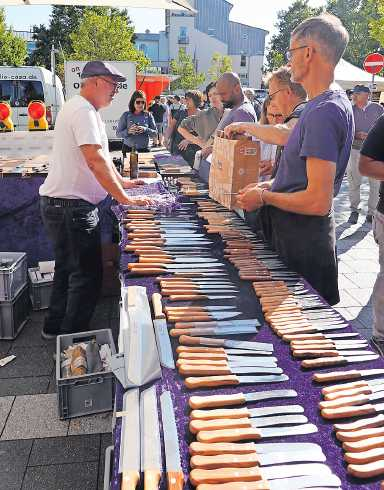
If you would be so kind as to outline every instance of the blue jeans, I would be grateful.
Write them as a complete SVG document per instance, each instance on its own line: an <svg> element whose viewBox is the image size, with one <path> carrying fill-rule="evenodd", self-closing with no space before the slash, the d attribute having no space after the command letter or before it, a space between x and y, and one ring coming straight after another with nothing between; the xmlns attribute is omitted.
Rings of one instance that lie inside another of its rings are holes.
<svg viewBox="0 0 384 490"><path fill-rule="evenodd" d="M97 207L83 200L55 199L41 196L40 204L42 219L48 236L53 244L55 259L55 271L53 287L48 316L45 322L44 330L48 333L57 334L64 334L84 331L88 330L90 321L99 297L102 283L102 263L100 227Z"/></svg>

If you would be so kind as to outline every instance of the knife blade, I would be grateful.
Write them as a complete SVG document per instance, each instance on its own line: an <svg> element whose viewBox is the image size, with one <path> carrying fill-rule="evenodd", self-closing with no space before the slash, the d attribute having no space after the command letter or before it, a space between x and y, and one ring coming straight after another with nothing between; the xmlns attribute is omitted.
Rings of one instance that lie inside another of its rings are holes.
<svg viewBox="0 0 384 490"><path fill-rule="evenodd" d="M217 327L215 328L226 327L237 328L243 326L256 326L254 327L260 326L260 322L256 319L247 319L243 320L226 320L207 322L209 321L200 322L202 321L181 322L184 328L190 328L211 327ZM256 343L251 342L251 344L258 344L261 350L262 344L255 342Z"/></svg>
<svg viewBox="0 0 384 490"><path fill-rule="evenodd" d="M224 326L223 327L193 328L172 328L169 332L172 337L177 337L182 335L186 335L193 336L195 335L199 337L203 335L215 336L232 335L237 335L245 333L257 333L257 328L252 325L241 325L235 328Z"/></svg>
<svg viewBox="0 0 384 490"><path fill-rule="evenodd" d="M225 339L212 339L204 337L191 337L184 335L179 338L179 342L181 345L196 346L194 345L207 346L223 347L250 350L258 350L269 351L273 352L273 344L269 343L265 343L244 341L236 341ZM256 327L260 323L256 320L257 322Z"/></svg>
<svg viewBox="0 0 384 490"><path fill-rule="evenodd" d="M186 294L184 295L171 295L168 297L168 301L196 301L209 300L228 299L232 299L237 297L234 295L216 295L194 294Z"/></svg>
<svg viewBox="0 0 384 490"><path fill-rule="evenodd" d="M167 324L165 317L162 311L161 296L157 293L153 293L152 298L152 302L154 313L154 319L153 321L160 362L162 366L172 369L175 369L175 365L172 350L170 339L168 331Z"/></svg>
<svg viewBox="0 0 384 490"><path fill-rule="evenodd" d="M342 397L331 400L326 400L319 402L320 409L327 408L336 408L346 406L357 405L361 405L366 404L373 401L384 399L384 389L382 385L379 385L377 391L371 394L361 394Z"/></svg>
<svg viewBox="0 0 384 490"><path fill-rule="evenodd" d="M240 393L221 395L193 396L189 397L189 406L193 409L211 408L245 404L251 402L256 402L284 398L293 398L297 396L297 392L294 390L274 390L270 391L263 391L244 393Z"/></svg>
<svg viewBox="0 0 384 490"><path fill-rule="evenodd" d="M179 373L183 376L205 376L218 375L241 374L282 374L283 370L277 367L239 366L241 367L226 365L228 366L214 366L216 365L209 366L186 364L182 364L179 368Z"/></svg>
<svg viewBox="0 0 384 490"><path fill-rule="evenodd" d="M325 490L330 489L337 490L341 490L341 480L336 475L330 474L328 475L309 476L311 475L279 479L270 481L262 480L257 481L235 482L216 484L199 484L196 490L282 490L297 490L311 488L319 490Z"/></svg>
<svg viewBox="0 0 384 490"><path fill-rule="evenodd" d="M161 476L161 452L159 428L156 394L156 389L154 386L143 391L140 398L141 424L141 465L144 472L144 487L147 489L157 489Z"/></svg>
<svg viewBox="0 0 384 490"><path fill-rule="evenodd" d="M384 412L384 403L372 405L372 404L367 403L363 405L343 406L336 408L326 408L321 410L321 414L324 418L329 419L334 419L352 417L366 415L371 415L378 414Z"/></svg>
<svg viewBox="0 0 384 490"><path fill-rule="evenodd" d="M206 312L208 313L200 312L195 312L187 313L189 312L181 313L176 313L168 314L167 317L169 323L184 322L189 322L195 320L202 322L212 321L217 320L221 320L238 317L238 316L242 315L242 312L234 311L229 312Z"/></svg>
<svg viewBox="0 0 384 490"><path fill-rule="evenodd" d="M239 455L219 455L215 456L195 455L190 459L191 468L213 469L228 468L259 466L267 466L288 463L295 463L315 462L322 463L326 461L326 458L324 454L321 450L316 450L314 451L276 452L265 454L254 453Z"/></svg>
<svg viewBox="0 0 384 490"><path fill-rule="evenodd" d="M234 375L214 376L190 377L186 378L184 381L185 386L189 389L193 389L203 387L212 387L246 384L273 383L286 381L290 378L284 374L279 375L273 375L251 376L238 376Z"/></svg>
<svg viewBox="0 0 384 490"><path fill-rule="evenodd" d="M368 362L379 358L380 356L377 354L370 355L366 355L345 357L343 356L332 357L328 357L313 359L306 359L301 362L301 366L305 368L310 369L318 367L325 367L337 365L343 365L351 363L362 362Z"/></svg>
<svg viewBox="0 0 384 490"><path fill-rule="evenodd" d="M184 477L181 465L178 436L173 406L170 394L168 391L164 391L160 397L160 401L162 417L166 465L168 486L169 489L178 490L182 490L184 485Z"/></svg>
<svg viewBox="0 0 384 490"><path fill-rule="evenodd" d="M229 418L233 419L238 418L243 418L266 417L269 415L294 414L300 414L304 413L304 408L300 405L279 405L281 406L263 407L249 409L247 407L236 409L191 410L190 419L193 420L197 419L200 420L215 420L224 418L225 419Z"/></svg>
<svg viewBox="0 0 384 490"><path fill-rule="evenodd" d="M139 389L133 389L125 392L123 399L123 408L124 412L129 412L130 416L122 418L121 439L120 448L119 473L122 473L122 489L135 489L139 483L140 477L140 420L139 397Z"/></svg>
<svg viewBox="0 0 384 490"><path fill-rule="evenodd" d="M262 417L249 418L247 417L243 418L225 419L224 418L208 420L190 420L189 429L191 433L195 434L201 431L206 431L221 430L237 428L260 428L285 425L294 425L305 424L309 421L306 416L299 414L295 414L291 415L281 415Z"/></svg>
<svg viewBox="0 0 384 490"><path fill-rule="evenodd" d="M315 373L312 379L317 382L321 383L325 382L345 380L351 380L360 379L366 377L380 375L384 374L384 369L368 369L366 370L359 370L341 371L337 371L325 373Z"/></svg>
<svg viewBox="0 0 384 490"><path fill-rule="evenodd" d="M205 431L197 432L197 440L200 442L235 442L241 440L257 440L265 438L296 436L314 433L318 431L317 427L313 424L304 424L296 426L288 427L256 428L241 428Z"/></svg>

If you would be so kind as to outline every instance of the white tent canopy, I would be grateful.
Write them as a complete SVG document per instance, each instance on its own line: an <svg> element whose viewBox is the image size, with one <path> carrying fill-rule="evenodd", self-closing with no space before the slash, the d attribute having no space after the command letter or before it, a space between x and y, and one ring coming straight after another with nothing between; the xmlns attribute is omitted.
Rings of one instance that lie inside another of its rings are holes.
<svg viewBox="0 0 384 490"><path fill-rule="evenodd" d="M0 0L0 7L5 6L36 5L50 5L81 6L104 6L120 8L128 7L137 8L167 9L174 10L185 10L195 12L187 0Z"/></svg>
<svg viewBox="0 0 384 490"><path fill-rule="evenodd" d="M349 89L353 89L355 85L360 84L368 86L372 81L372 75L362 69L355 66L343 59L342 58L336 67L335 74L335 81L345 90ZM384 78L376 75L374 81L377 87L376 91L384 91Z"/></svg>

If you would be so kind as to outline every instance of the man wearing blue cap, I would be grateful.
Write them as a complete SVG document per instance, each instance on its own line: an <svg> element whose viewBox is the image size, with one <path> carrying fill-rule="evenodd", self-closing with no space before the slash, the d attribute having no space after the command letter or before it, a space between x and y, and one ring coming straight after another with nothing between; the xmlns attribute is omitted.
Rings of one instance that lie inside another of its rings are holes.
<svg viewBox="0 0 384 490"><path fill-rule="evenodd" d="M130 181L122 178L111 161L105 127L98 110L110 104L118 90L118 84L127 79L110 64L100 61L93 61L86 64L81 75L81 92L66 102L58 115L55 127L53 149L48 176L39 191L42 217L47 233L53 244L55 259L55 275L49 311L42 333L43 339L52 339L58 335L87 330L99 296L102 282L102 262L100 229L97 206L109 194L121 204L147 205L150 201L144 196L129 198L123 189L140 185L142 181Z"/></svg>
<svg viewBox="0 0 384 490"><path fill-rule="evenodd" d="M362 181L362 176L358 168L361 148L368 133L379 117L383 114L384 110L381 105L370 101L370 89L363 85L355 85L353 92L353 111L355 123L355 135L348 164L347 171L351 212L348 222L352 224L356 224L358 220L360 200L360 188ZM377 205L379 193L379 182L373 178L369 178L369 187L368 210L366 221L372 224L372 219Z"/></svg>

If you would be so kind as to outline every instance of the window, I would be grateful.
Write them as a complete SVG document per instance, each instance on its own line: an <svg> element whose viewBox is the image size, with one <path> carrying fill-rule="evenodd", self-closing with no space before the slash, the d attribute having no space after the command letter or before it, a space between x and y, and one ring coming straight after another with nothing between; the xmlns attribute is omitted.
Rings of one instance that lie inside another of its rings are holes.
<svg viewBox="0 0 384 490"><path fill-rule="evenodd" d="M241 55L240 66L242 67L246 67L247 65L247 59L246 55L241 54L243 55Z"/></svg>
<svg viewBox="0 0 384 490"><path fill-rule="evenodd" d="M147 45L143 43L142 42L139 46L139 50L143 52L146 56L147 54L147 50L148 52Z"/></svg>
<svg viewBox="0 0 384 490"><path fill-rule="evenodd" d="M187 37L187 27L181 26L179 30L179 36L182 37Z"/></svg>
<svg viewBox="0 0 384 490"><path fill-rule="evenodd" d="M19 81L18 92L18 105L23 107L27 107L29 103L33 100L38 100L44 102L44 95L43 86L40 81Z"/></svg>
<svg viewBox="0 0 384 490"><path fill-rule="evenodd" d="M10 80L1 80L0 83L0 101L4 101L8 102L12 106L14 106L15 98L15 82Z"/></svg>
<svg viewBox="0 0 384 490"><path fill-rule="evenodd" d="M179 35L178 40L179 44L188 44L189 40L188 41L188 36L187 27L183 26L182 25L179 29Z"/></svg>

